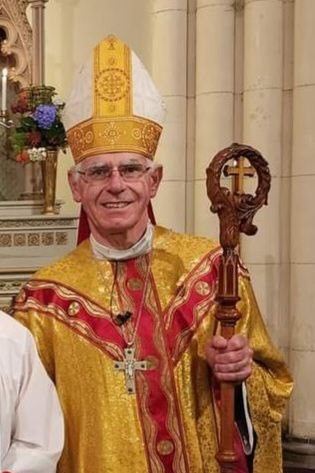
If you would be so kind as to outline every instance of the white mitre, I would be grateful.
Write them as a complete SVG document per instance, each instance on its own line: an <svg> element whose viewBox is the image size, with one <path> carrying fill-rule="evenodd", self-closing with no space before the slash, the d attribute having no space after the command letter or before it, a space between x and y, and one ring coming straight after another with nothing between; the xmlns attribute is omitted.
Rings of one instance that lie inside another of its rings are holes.
<svg viewBox="0 0 315 473"><path fill-rule="evenodd" d="M135 152L153 160L161 132L164 115L164 106L162 99L146 69L134 52L124 43L114 36L108 36L95 47L90 56L77 73L74 86L65 108L63 116L63 120L67 133L68 141L76 164L89 156L111 152Z"/></svg>

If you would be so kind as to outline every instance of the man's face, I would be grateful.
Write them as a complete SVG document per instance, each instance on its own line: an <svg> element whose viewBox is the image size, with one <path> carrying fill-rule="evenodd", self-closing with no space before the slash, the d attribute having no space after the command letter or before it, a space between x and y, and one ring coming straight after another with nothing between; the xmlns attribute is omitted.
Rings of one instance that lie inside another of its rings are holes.
<svg viewBox="0 0 315 473"><path fill-rule="evenodd" d="M162 176L162 169L147 170L148 164L144 157L135 153L108 153L87 158L82 162L80 170L83 174L69 173L69 180L75 202L81 202L87 214L91 231L96 240L107 245L118 248L128 248L138 241L146 229L148 218L147 207L151 198L155 196ZM143 171L135 180L133 176L133 165L140 167ZM127 170L124 177L116 168L122 169L122 174ZM103 179L101 175L108 175Z"/></svg>

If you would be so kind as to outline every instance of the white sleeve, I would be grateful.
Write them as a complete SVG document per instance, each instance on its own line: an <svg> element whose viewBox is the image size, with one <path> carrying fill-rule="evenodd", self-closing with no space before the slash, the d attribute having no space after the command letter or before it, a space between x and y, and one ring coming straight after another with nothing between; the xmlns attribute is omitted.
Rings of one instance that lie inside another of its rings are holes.
<svg viewBox="0 0 315 473"><path fill-rule="evenodd" d="M248 406L247 393L247 389L244 381L242 384L236 387L235 394L235 421L238 427L243 447L244 453L247 455L251 455L254 449L254 431L252 423Z"/></svg>
<svg viewBox="0 0 315 473"><path fill-rule="evenodd" d="M27 334L25 351L23 355L23 362L21 366L21 377L18 398L16 404L10 447L2 461L2 470L14 473L55 473L57 463L62 451L64 440L64 426L62 413L54 386L44 369L38 356L34 341L30 334Z"/></svg>

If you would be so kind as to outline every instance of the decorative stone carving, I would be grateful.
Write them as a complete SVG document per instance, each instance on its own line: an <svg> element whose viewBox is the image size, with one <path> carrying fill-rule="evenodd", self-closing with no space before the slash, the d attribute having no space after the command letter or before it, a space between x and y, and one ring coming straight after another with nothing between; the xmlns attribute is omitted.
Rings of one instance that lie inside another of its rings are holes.
<svg viewBox="0 0 315 473"><path fill-rule="evenodd" d="M12 56L14 65L13 67L9 67L9 80L20 83L22 87L27 86L31 83L32 63L32 30L26 15L26 8L28 5L28 0L0 0L0 28L5 32L5 38L1 43L1 54L5 56Z"/></svg>
<svg viewBox="0 0 315 473"><path fill-rule="evenodd" d="M5 67L8 71L8 78L6 100L7 112L0 113L8 113L7 118L12 120L11 109L11 105L16 102L18 92L22 87L29 86L31 82L32 70L32 50L33 36L31 27L26 15L27 0L0 0L0 73ZM23 191L25 186L24 172L25 168L15 161L13 151L10 145L9 137L10 131L2 126L0 128L0 201L18 199Z"/></svg>

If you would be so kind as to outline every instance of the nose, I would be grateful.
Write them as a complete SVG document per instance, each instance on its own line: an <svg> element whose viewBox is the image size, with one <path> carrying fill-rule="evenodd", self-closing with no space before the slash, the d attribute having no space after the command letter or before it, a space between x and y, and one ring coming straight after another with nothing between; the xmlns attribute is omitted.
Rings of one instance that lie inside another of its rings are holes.
<svg viewBox="0 0 315 473"><path fill-rule="evenodd" d="M106 186L108 191L115 193L119 193L125 189L125 182L119 172L118 169L113 169Z"/></svg>

